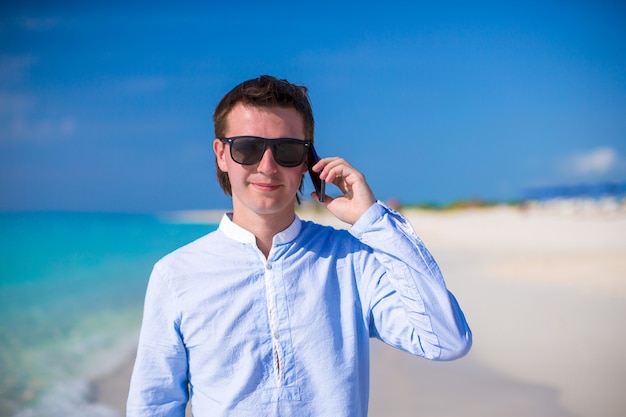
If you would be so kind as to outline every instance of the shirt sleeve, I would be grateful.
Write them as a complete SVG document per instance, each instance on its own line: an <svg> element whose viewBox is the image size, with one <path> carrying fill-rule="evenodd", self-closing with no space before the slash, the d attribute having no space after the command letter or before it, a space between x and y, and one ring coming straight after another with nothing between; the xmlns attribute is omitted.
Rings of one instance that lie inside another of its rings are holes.
<svg viewBox="0 0 626 417"><path fill-rule="evenodd" d="M406 219L399 213L377 201L352 227L349 232L370 249L374 258L364 262L369 310L371 335L388 344L414 354L434 360L452 360L465 355L471 347L472 335L463 313L453 295L448 290L438 265Z"/></svg>
<svg viewBox="0 0 626 417"><path fill-rule="evenodd" d="M127 417L144 417L153 416L184 417L189 394L188 387L187 355L180 332L180 314L174 299L175 293L171 290L167 276L158 263L151 274L146 293L143 320L139 340L137 355L132 375L127 406Z"/></svg>

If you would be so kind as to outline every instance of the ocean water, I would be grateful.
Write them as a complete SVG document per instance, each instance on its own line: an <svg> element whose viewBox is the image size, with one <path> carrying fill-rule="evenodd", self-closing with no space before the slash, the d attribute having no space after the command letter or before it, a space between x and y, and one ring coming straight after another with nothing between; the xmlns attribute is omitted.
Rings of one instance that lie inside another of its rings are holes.
<svg viewBox="0 0 626 417"><path fill-rule="evenodd" d="M163 255L215 229L216 224L176 224L148 215L69 213L0 213L0 417L111 416L111 412L93 402L92 379L113 369L135 351L140 326L144 294L152 266Z"/></svg>

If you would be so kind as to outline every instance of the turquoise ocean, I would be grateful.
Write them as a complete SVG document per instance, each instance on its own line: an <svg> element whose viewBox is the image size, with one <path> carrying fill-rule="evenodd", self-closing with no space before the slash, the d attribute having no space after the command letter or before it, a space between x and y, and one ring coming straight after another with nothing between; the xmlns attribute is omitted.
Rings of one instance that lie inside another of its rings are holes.
<svg viewBox="0 0 626 417"><path fill-rule="evenodd" d="M176 223L155 215L74 213L0 213L0 416L14 417L107 416L107 411L93 401L94 394L90 380L113 370L135 352L146 286L152 267L157 260L169 252L215 229L217 224Z"/></svg>

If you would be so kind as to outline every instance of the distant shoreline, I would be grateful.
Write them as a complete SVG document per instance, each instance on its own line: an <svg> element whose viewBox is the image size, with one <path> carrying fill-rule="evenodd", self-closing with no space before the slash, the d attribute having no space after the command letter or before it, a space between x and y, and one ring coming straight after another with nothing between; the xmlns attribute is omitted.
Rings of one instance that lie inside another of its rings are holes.
<svg viewBox="0 0 626 417"><path fill-rule="evenodd" d="M480 209L494 209L509 208L524 211L531 211L552 212L563 215L582 214L599 214L618 215L626 212L626 199L616 198L555 198L543 200L531 200L520 202L495 202L479 200L460 200L445 205L425 204L403 204L395 199L385 202L389 206L404 213L418 213L422 212L429 213L444 213ZM233 210L228 208L222 209L200 209L165 211L156 213L156 217L165 222L180 224L218 224L224 215ZM319 217L323 222L336 223L331 214L315 201L303 201L302 205L296 206L296 213L301 217L314 219Z"/></svg>

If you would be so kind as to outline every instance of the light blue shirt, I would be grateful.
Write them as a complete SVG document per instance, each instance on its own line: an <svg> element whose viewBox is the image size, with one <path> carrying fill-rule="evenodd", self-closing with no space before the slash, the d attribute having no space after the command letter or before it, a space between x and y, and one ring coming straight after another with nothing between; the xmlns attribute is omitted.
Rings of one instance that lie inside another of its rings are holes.
<svg viewBox="0 0 626 417"><path fill-rule="evenodd" d="M257 247L255 236L235 224L225 215L217 230L169 254L155 265L147 289L143 321L127 407L127 416L183 416L189 396L194 416L307 416L359 417L367 415L369 391L369 338L373 337L412 354L435 360L452 360L465 354L471 346L471 332L455 299L447 289L438 266L406 220L400 214L377 202L348 230L338 230L296 218L290 227L275 236L267 260Z"/></svg>

